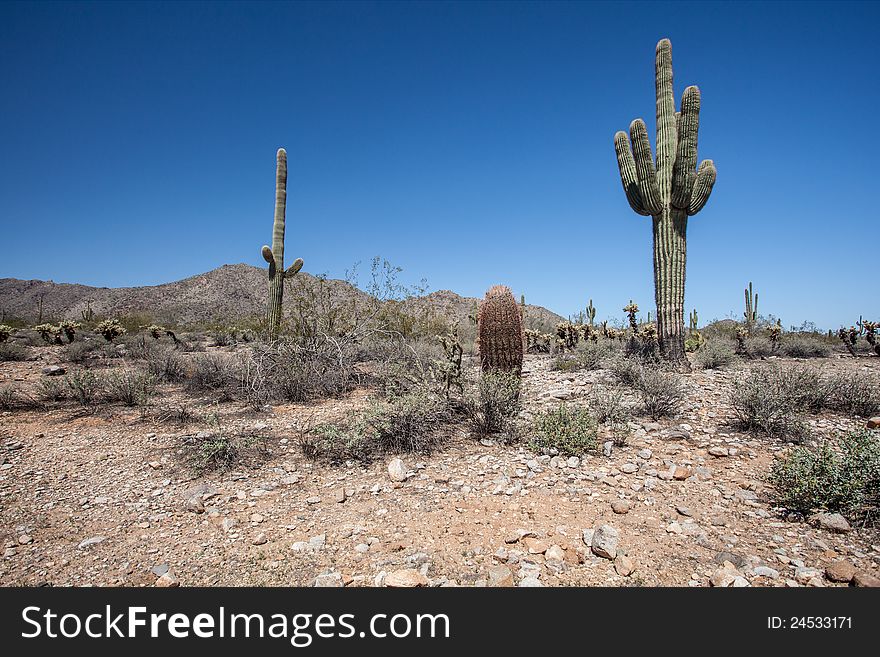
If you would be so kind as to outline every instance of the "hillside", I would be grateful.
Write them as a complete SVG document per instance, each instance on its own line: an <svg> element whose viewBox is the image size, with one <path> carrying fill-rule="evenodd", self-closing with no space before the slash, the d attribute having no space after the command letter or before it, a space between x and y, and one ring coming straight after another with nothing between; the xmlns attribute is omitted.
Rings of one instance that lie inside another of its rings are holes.
<svg viewBox="0 0 880 657"><path fill-rule="evenodd" d="M89 304L96 316L144 315L158 322L175 325L186 325L214 322L227 322L258 316L263 312L266 295L266 269L243 264L223 265L213 270L174 282L153 286L101 288L76 284L34 280L0 279L0 320L20 319L30 323L38 321L40 302L42 297L44 320L80 319ZM406 300L405 305L413 310L426 311L445 317L454 325L466 324L477 300L445 290ZM334 303L346 304L364 302L370 297L346 281L331 279L326 281L324 291ZM287 299L293 304L298 296L317 291L318 278L306 273L300 273L289 287ZM562 319L544 307L528 305L527 319L550 325Z"/></svg>

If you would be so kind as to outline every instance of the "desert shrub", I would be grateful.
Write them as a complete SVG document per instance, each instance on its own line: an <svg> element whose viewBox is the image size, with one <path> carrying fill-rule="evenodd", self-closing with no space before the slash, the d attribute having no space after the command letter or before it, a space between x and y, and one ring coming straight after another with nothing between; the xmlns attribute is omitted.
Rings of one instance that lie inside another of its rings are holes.
<svg viewBox="0 0 880 657"><path fill-rule="evenodd" d="M191 373L186 382L186 386L189 391L197 393L205 391L213 391L222 390L230 386L237 378L235 362L225 354L201 354L193 359Z"/></svg>
<svg viewBox="0 0 880 657"><path fill-rule="evenodd" d="M831 353L831 349L828 344L817 338L804 335L792 334L784 336L779 350L786 356L801 358L817 358L826 357Z"/></svg>
<svg viewBox="0 0 880 657"><path fill-rule="evenodd" d="M183 357L173 349L168 347L161 347L159 348L151 348L147 356L147 372L158 381L165 382L177 382L185 380L188 373L187 364Z"/></svg>
<svg viewBox="0 0 880 657"><path fill-rule="evenodd" d="M880 439L876 432L861 430L841 437L836 444L826 441L814 446L799 446L774 462L769 478L775 503L789 510L808 513L814 510L824 510L841 513L853 520L875 520L880 510Z"/></svg>
<svg viewBox="0 0 880 657"><path fill-rule="evenodd" d="M68 394L68 388L64 381L57 378L41 378L37 385L37 395L40 400L46 402L50 402L61 401L67 398Z"/></svg>
<svg viewBox="0 0 880 657"><path fill-rule="evenodd" d="M880 411L880 379L867 373L855 372L850 373L838 373L829 378L825 384L827 392L827 400L824 405L833 410L864 417L870 416Z"/></svg>
<svg viewBox="0 0 880 657"><path fill-rule="evenodd" d="M597 449L597 429L596 422L588 409L570 407L561 402L556 408L538 413L534 420L534 433L531 443L532 448L541 453L556 453L568 456L579 456Z"/></svg>
<svg viewBox="0 0 880 657"><path fill-rule="evenodd" d="M4 324L0 324L0 343L4 343L7 341L14 331L14 328L8 325Z"/></svg>
<svg viewBox="0 0 880 657"><path fill-rule="evenodd" d="M0 362L5 361L23 361L28 359L29 351L26 347L16 343L4 342L0 344Z"/></svg>
<svg viewBox="0 0 880 657"><path fill-rule="evenodd" d="M431 392L423 391L405 394L386 402L377 402L346 426L342 427L332 424L321 425L300 437L300 448L307 457L336 463L348 460L368 462L382 455L406 452L423 454L431 452L443 442L442 427L450 418L450 409L443 398Z"/></svg>
<svg viewBox="0 0 880 657"><path fill-rule="evenodd" d="M7 411L15 410L19 406L20 400L20 393L18 387L11 385L0 386L0 410Z"/></svg>
<svg viewBox="0 0 880 657"><path fill-rule="evenodd" d="M583 365L579 358L574 355L564 354L559 354L551 362L550 367L550 371L570 372L582 369Z"/></svg>
<svg viewBox="0 0 880 657"><path fill-rule="evenodd" d="M249 430L226 429L216 418L209 418L210 429L193 435L185 436L181 439L179 453L182 461L198 474L218 470L227 470L233 467L259 465L268 455L264 436Z"/></svg>
<svg viewBox="0 0 880 657"><path fill-rule="evenodd" d="M735 360L735 354L733 345L726 339L718 338L707 340L696 350L694 357L695 363L700 369L718 369L727 366Z"/></svg>
<svg viewBox="0 0 880 657"><path fill-rule="evenodd" d="M648 368L643 368L641 375L635 386L636 390L640 396L646 413L655 419L677 415L685 396L685 392L683 386L675 375L659 370Z"/></svg>
<svg viewBox="0 0 880 657"><path fill-rule="evenodd" d="M729 400L738 424L744 430L777 438L799 440L804 438L807 428L796 412L802 407L791 387L793 379L786 371L781 371L774 368L760 368L752 371L745 377L735 381L731 391Z"/></svg>
<svg viewBox="0 0 880 657"><path fill-rule="evenodd" d="M472 433L480 437L499 433L508 441L514 441L517 435L516 420L521 407L520 394L521 381L516 375L499 372L495 373L484 373L475 384L470 384L463 395L462 406Z"/></svg>
<svg viewBox="0 0 880 657"><path fill-rule="evenodd" d="M588 341L579 345L575 352L575 356L580 361L582 368L591 371L601 368L607 359L611 357L614 352L613 347L605 341L599 342Z"/></svg>
<svg viewBox="0 0 880 657"><path fill-rule="evenodd" d="M616 354L614 357L610 358L606 364L615 379L626 386L635 387L639 381L646 364L639 359L625 357L621 354Z"/></svg>
<svg viewBox="0 0 880 657"><path fill-rule="evenodd" d="M439 389L448 360L440 343L435 340L406 340L402 338L394 337L387 339L379 339L373 338L361 344L357 359L371 361L375 364L373 377L380 394L391 397L427 386L435 386Z"/></svg>
<svg viewBox="0 0 880 657"><path fill-rule="evenodd" d="M617 385L609 388L595 387L586 400L598 423L624 424L631 419L632 413L629 405L626 401L623 389Z"/></svg>
<svg viewBox="0 0 880 657"><path fill-rule="evenodd" d="M125 368L121 370L109 372L104 379L103 386L108 402L118 401L128 406L137 406L145 404L155 392L156 379L147 372L136 369Z"/></svg>
<svg viewBox="0 0 880 657"><path fill-rule="evenodd" d="M773 346L771 342L768 338L761 336L751 336L745 338L744 342L746 355L752 358L763 358L772 354L773 352Z"/></svg>
<svg viewBox="0 0 880 657"><path fill-rule="evenodd" d="M314 339L281 340L271 344L254 345L246 354L240 370L239 387L245 398L254 403L273 401L302 402L320 398L337 396L351 389L359 380L354 349L349 345L341 345L326 337L320 336Z"/></svg>
<svg viewBox="0 0 880 657"><path fill-rule="evenodd" d="M69 362L76 363L84 363L99 346L96 342L88 340L83 340L69 343L65 348L66 358Z"/></svg>
<svg viewBox="0 0 880 657"><path fill-rule="evenodd" d="M67 386L71 397L82 406L90 406L96 401L101 389L101 383L96 375L89 370L80 370L64 377Z"/></svg>

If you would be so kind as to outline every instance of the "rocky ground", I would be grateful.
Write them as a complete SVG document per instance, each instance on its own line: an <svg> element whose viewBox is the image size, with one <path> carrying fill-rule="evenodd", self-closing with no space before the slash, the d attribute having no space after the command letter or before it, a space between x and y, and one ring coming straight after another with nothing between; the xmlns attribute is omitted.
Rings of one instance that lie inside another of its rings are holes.
<svg viewBox="0 0 880 657"><path fill-rule="evenodd" d="M0 504L2 508L0 582L8 586L382 585L643 586L832 586L877 584L880 576L880 542L874 529L852 527L838 516L824 515L808 521L785 519L767 501L764 481L775 455L786 446L730 429L726 391L737 371L703 371L683 376L690 393L681 417L655 422L638 418L627 446L582 458L538 456L526 448L470 439L462 427L444 451L422 458L383 459L368 466L333 467L306 460L296 442L303 426L345 418L367 402L368 390L316 404L276 406L260 415L230 401L212 409L228 427L246 428L266 437L270 455L263 465L197 477L179 459L181 437L201 430L198 426L179 425L157 412L106 405L89 414L69 405L47 410L0 413ZM525 375L528 413L564 398L573 404L610 376L606 371L559 373L550 371L548 357L528 356ZM41 363L0 363L0 380L32 384L55 356L45 347ZM809 418L815 434L826 434L863 425L865 420L826 415ZM880 358L812 361L822 368L857 367L880 372ZM166 385L157 403L169 408L186 400L181 390Z"/></svg>

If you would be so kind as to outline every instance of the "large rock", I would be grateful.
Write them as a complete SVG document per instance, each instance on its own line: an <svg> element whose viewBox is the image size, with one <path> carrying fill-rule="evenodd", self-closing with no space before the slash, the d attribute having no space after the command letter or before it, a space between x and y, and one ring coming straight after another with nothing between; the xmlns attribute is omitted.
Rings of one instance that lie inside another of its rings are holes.
<svg viewBox="0 0 880 657"><path fill-rule="evenodd" d="M393 572L387 575L384 581L385 587L402 588L421 587L429 585L429 580L417 570L413 569L403 569Z"/></svg>
<svg viewBox="0 0 880 657"><path fill-rule="evenodd" d="M713 573L710 577L710 584L714 587L746 587L750 586L749 582L745 579L740 571L730 561L724 561L722 565L717 569Z"/></svg>
<svg viewBox="0 0 880 657"><path fill-rule="evenodd" d="M810 520L822 529L838 533L846 533L852 530L850 525L844 517L838 513L819 513L811 517Z"/></svg>
<svg viewBox="0 0 880 657"><path fill-rule="evenodd" d="M616 558L619 535L618 531L610 525L602 525L594 531L592 538L591 547L593 553L600 557L612 560Z"/></svg>
<svg viewBox="0 0 880 657"><path fill-rule="evenodd" d="M487 587L514 587L514 578L513 573L510 568L504 565L497 565L491 567L488 572L488 576Z"/></svg>
<svg viewBox="0 0 880 657"><path fill-rule="evenodd" d="M852 578L852 584L858 587L870 587L875 588L880 587L880 578L866 571L857 571Z"/></svg>
<svg viewBox="0 0 880 657"><path fill-rule="evenodd" d="M838 560L826 567L825 574L828 580L839 583L849 583L853 578L856 572L855 566L847 560Z"/></svg>
<svg viewBox="0 0 880 657"><path fill-rule="evenodd" d="M392 481L399 482L405 481L407 477L407 469L401 458L395 458L388 463L388 472Z"/></svg>
<svg viewBox="0 0 880 657"><path fill-rule="evenodd" d="M53 365L42 368L42 374L49 376L60 376L65 374L66 372L65 368L60 366Z"/></svg>
<svg viewBox="0 0 880 657"><path fill-rule="evenodd" d="M867 422L866 425L868 429L875 429L880 428L880 416L870 418Z"/></svg>

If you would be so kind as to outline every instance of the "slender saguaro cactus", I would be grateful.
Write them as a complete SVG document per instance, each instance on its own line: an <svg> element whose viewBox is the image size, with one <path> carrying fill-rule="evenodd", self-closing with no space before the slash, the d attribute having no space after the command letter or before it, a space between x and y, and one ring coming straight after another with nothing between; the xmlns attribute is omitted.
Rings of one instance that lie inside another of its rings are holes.
<svg viewBox="0 0 880 657"><path fill-rule="evenodd" d="M757 321L758 313L758 294L753 292L752 282L749 282L749 287L744 289L745 307L744 315L746 326L750 332Z"/></svg>
<svg viewBox="0 0 880 657"><path fill-rule="evenodd" d="M689 317L689 327L691 332L698 330L698 314L696 309L693 309Z"/></svg>
<svg viewBox="0 0 880 657"><path fill-rule="evenodd" d="M699 212L708 199L716 179L716 170L712 160L704 160L697 169L697 140L699 123L700 95L698 87L690 86L685 89L681 99L680 112L676 112L673 90L671 44L667 38L657 43L655 65L656 107L656 164L653 160L646 125L641 118L631 123L629 139L623 130L615 134L615 148L624 191L631 208L639 214L653 217L653 243L655 298L657 307L657 320L661 353L665 358L682 366L687 364L684 347L684 306L687 218Z"/></svg>
<svg viewBox="0 0 880 657"><path fill-rule="evenodd" d="M303 267L303 260L299 258L285 271L284 266L284 251L287 173L287 158L286 151L282 148L277 151L275 205L272 247L264 245L261 251L263 257L269 265L268 273L269 283L267 322L270 339L277 337L280 327L282 316L282 307L284 284L285 279L294 276Z"/></svg>
<svg viewBox="0 0 880 657"><path fill-rule="evenodd" d="M593 327L596 315L596 311L591 298L587 307L586 308L586 318L590 327Z"/></svg>

